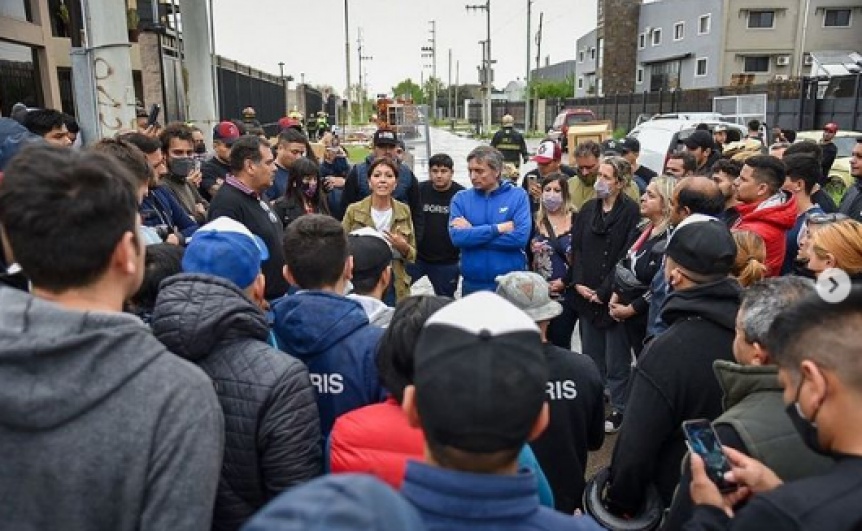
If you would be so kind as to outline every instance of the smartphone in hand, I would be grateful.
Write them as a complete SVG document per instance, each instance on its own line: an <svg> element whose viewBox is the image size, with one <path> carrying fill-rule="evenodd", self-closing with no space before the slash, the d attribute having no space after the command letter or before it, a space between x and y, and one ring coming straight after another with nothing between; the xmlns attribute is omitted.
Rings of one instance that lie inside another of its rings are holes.
<svg viewBox="0 0 862 531"><path fill-rule="evenodd" d="M703 419L698 419L683 422L682 427L691 451L698 454L704 461L707 474L722 493L729 493L737 490L737 484L725 480L724 475L731 470L730 463L723 451L721 443L710 421Z"/></svg>
<svg viewBox="0 0 862 531"><path fill-rule="evenodd" d="M151 127L157 123L158 117L160 113L161 108L159 104L153 104L150 109L147 125L149 127Z"/></svg>

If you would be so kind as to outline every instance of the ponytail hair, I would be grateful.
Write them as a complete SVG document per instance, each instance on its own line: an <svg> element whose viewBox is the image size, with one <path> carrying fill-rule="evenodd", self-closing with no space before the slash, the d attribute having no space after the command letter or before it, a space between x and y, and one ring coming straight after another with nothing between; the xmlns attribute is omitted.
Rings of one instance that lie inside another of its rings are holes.
<svg viewBox="0 0 862 531"><path fill-rule="evenodd" d="M732 234L737 247L737 255L731 273L744 289L765 278L769 268L765 265L766 257L766 249L764 241L760 235L750 231L733 231Z"/></svg>

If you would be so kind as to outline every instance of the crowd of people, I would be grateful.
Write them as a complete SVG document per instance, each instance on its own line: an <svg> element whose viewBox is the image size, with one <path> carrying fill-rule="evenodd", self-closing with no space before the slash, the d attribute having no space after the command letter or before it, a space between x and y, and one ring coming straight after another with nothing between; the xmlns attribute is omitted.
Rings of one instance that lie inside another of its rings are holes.
<svg viewBox="0 0 862 531"><path fill-rule="evenodd" d="M0 117L0 451L1 519L13 529L219 530L338 529L859 529L862 524L862 431L862 367L856 331L862 320L862 215L856 205L862 191L862 138L849 163L856 183L838 204L825 199L824 146L808 141L732 154L720 142L722 130L697 129L658 173L638 163L640 143L632 138L572 145L574 168L563 164L559 143L545 138L533 158L538 168L517 181L504 168L530 157L509 116L493 146L478 146L461 162L442 152L429 157L429 178L421 183L403 160L404 144L392 128L377 129L368 158L352 166L336 136L324 133L317 145L288 119L274 141L232 120L214 126L212 153L193 124L139 125L139 129L78 147L69 118L54 110L32 110L13 119ZM728 466L717 483L713 460L691 452L681 424L696 419L711 420ZM617 433L609 467L587 478L587 457ZM823 286L846 277L851 285L840 301L823 295ZM427 276L434 295L411 295L411 284ZM458 164L466 164L471 186L466 189L452 180ZM582 352L571 349L576 326Z"/></svg>

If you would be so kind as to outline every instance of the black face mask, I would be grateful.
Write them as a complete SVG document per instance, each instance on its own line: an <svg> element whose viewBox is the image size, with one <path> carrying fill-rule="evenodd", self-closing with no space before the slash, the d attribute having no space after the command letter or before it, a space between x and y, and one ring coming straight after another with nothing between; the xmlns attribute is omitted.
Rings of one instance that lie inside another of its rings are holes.
<svg viewBox="0 0 862 531"><path fill-rule="evenodd" d="M189 157L169 158L168 159L168 170L173 176L185 178L191 173L195 163L193 159Z"/></svg>
<svg viewBox="0 0 862 531"><path fill-rule="evenodd" d="M822 448L819 442L817 426L815 420L820 408L813 413L811 420L806 419L802 412L798 401L801 390L802 384L804 380L800 380L799 386L797 387L796 396L793 402L788 405L785 410L796 430L807 448L816 453L827 457L832 456L832 452Z"/></svg>
<svg viewBox="0 0 862 531"><path fill-rule="evenodd" d="M196 154L205 154L206 152L206 145L203 143L199 143L195 145L195 149L194 150Z"/></svg>

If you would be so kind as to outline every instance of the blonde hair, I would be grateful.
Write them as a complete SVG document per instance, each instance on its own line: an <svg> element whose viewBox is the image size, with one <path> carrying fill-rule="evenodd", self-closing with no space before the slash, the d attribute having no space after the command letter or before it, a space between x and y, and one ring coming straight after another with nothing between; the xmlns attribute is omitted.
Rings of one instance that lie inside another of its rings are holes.
<svg viewBox="0 0 862 531"><path fill-rule="evenodd" d="M678 181L675 177L666 175L653 177L648 186L655 184L657 192L662 201L662 219L657 225L653 227L651 238L662 235L667 229L670 223L671 206L670 202L673 195L673 191Z"/></svg>
<svg viewBox="0 0 862 531"><path fill-rule="evenodd" d="M608 164L613 168L615 177L617 181L623 183L623 187L628 186L632 179L632 166L627 160L620 156L606 156L601 159L600 164Z"/></svg>
<svg viewBox="0 0 862 531"><path fill-rule="evenodd" d="M811 251L821 259L826 259L831 255L835 262L835 267L840 269L851 275L862 273L862 223L852 219L846 219L819 227L811 236Z"/></svg>
<svg viewBox="0 0 862 531"><path fill-rule="evenodd" d="M541 179L540 184L542 191L549 183L556 182L561 186L561 195L563 200L563 204L562 208L569 214L575 213L577 210L571 202L568 186L568 177L561 172L552 172ZM538 209L535 215L536 230L543 228L542 221L547 218L547 213L542 200L540 200Z"/></svg>
<svg viewBox="0 0 862 531"><path fill-rule="evenodd" d="M731 271L731 275L736 278L741 286L745 288L763 279L768 272L768 268L765 264L766 258L766 247L763 238L759 235L750 231L733 231L732 235L737 247L737 254L734 265Z"/></svg>

